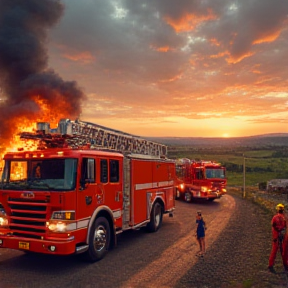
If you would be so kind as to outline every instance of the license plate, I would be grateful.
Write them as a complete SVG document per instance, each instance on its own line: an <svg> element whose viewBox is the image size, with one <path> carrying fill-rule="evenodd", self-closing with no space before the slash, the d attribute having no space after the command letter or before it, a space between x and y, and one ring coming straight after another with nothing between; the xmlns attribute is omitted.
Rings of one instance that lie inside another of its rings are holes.
<svg viewBox="0 0 288 288"><path fill-rule="evenodd" d="M29 250L29 242L19 242L19 249Z"/></svg>

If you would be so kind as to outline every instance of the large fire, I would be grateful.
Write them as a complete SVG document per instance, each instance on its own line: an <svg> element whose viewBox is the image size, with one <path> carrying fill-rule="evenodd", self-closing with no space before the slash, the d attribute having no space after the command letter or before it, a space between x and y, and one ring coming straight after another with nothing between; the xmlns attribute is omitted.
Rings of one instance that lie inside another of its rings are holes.
<svg viewBox="0 0 288 288"><path fill-rule="evenodd" d="M20 139L20 133L25 132L36 132L36 128L37 122L49 122L51 126L50 128L57 128L58 123L59 119L67 117L65 106L67 107L67 103L65 105L64 101L56 106L51 107L48 103L39 96L35 96L37 97L33 97L34 102L39 106L39 112L35 118L35 119L31 121L31 117L22 116L13 120L17 123L14 127L15 127L15 131L13 131L13 135L12 139L7 147L5 147L5 152L3 153L10 152L14 152L20 149L27 151L33 151L37 149L37 143L33 140L29 140L25 139L25 140Z"/></svg>
<svg viewBox="0 0 288 288"><path fill-rule="evenodd" d="M20 140L19 133L26 132L33 132L36 128L36 122L49 122L53 129L61 118L71 118L78 117L81 112L81 102L86 99L86 96L75 81L67 81L62 79L48 64L49 55L46 45L48 41L48 30L58 23L64 11L64 5L59 1L42 0L18 1L0 0L0 16L1 22L0 37L1 41L0 58L0 81L1 93L0 114L0 170L2 165L1 158L5 152L16 151L20 148L28 150L36 150L36 145L32 142L27 140L23 141ZM24 49L21 47L29 47L29 49Z"/></svg>
<svg viewBox="0 0 288 288"><path fill-rule="evenodd" d="M12 132L13 135L9 144L3 147L0 162L0 177L4 166L3 156L8 152L15 152L20 150L31 151L36 151L38 142L37 141L26 139L20 139L20 134L23 132L36 132L37 126L37 122L50 122L50 128L57 128L58 122L61 118L67 118L67 109L69 112L69 103L65 103L64 99L62 101L58 99L58 104L52 107L48 102L44 100L39 96L34 96L33 101L39 106L39 111L33 120L30 116L24 115L11 119L11 127L15 127Z"/></svg>

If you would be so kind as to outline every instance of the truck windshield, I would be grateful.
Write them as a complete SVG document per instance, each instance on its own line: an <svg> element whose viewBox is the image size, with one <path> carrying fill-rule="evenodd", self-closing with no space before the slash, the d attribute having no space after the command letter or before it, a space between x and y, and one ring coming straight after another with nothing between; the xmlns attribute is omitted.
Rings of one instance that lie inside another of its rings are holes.
<svg viewBox="0 0 288 288"><path fill-rule="evenodd" d="M37 159L29 160L6 160L2 178L1 188L5 190L39 190L66 191L75 189L77 165L77 159L66 158L68 159L43 159L35 160Z"/></svg>
<svg viewBox="0 0 288 288"><path fill-rule="evenodd" d="M225 169L221 168L220 169L206 168L205 175L206 173L206 179L215 178L220 179L224 179L225 177Z"/></svg>

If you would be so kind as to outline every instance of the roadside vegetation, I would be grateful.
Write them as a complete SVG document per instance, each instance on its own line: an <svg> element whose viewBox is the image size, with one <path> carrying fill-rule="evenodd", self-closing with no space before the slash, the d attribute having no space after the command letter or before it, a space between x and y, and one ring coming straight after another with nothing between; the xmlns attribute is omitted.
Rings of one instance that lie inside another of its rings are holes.
<svg viewBox="0 0 288 288"><path fill-rule="evenodd" d="M197 160L206 160L218 162L226 167L227 182L228 186L242 186L244 182L243 171L244 171L243 166L245 166L245 186L256 186L260 185L262 188L270 179L288 179L288 146L248 147L218 147L214 148L208 147L202 147L173 145L169 147L168 157L172 159L183 158L187 158Z"/></svg>

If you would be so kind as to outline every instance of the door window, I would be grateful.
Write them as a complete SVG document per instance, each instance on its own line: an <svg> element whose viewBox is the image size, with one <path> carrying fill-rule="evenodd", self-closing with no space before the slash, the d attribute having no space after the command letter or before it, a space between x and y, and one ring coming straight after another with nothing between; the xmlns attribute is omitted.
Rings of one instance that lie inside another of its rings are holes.
<svg viewBox="0 0 288 288"><path fill-rule="evenodd" d="M196 175L196 179L200 180L203 179L204 179L204 174L202 169L196 169L195 173Z"/></svg>
<svg viewBox="0 0 288 288"><path fill-rule="evenodd" d="M83 160L82 175L84 180L88 180L89 183L95 183L95 159L89 158L83 158Z"/></svg>
<svg viewBox="0 0 288 288"><path fill-rule="evenodd" d="M110 160L109 162L110 166L109 164L110 172L109 170L110 174L110 182L114 183L119 182L119 160Z"/></svg>
<svg viewBox="0 0 288 288"><path fill-rule="evenodd" d="M107 159L101 159L100 162L100 179L101 183L107 183L108 181L108 163Z"/></svg>

